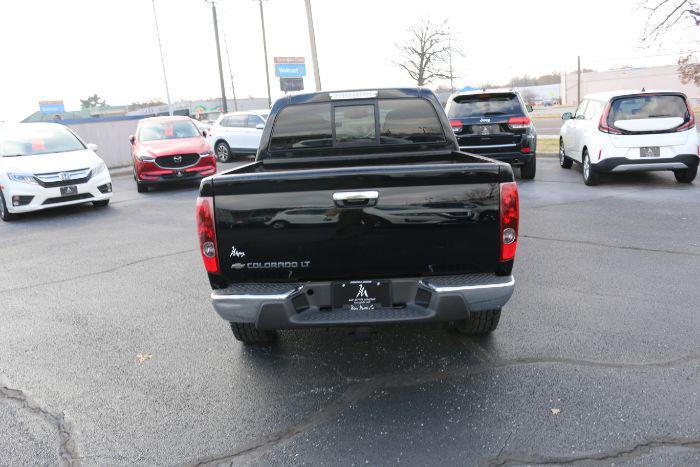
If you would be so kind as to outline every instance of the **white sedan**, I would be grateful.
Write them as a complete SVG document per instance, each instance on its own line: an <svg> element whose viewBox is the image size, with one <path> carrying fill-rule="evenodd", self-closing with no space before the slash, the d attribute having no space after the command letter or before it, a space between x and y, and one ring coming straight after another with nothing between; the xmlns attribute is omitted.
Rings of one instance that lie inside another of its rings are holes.
<svg viewBox="0 0 700 467"><path fill-rule="evenodd" d="M259 145L269 112L269 110L260 110L258 111L248 111L225 114L218 118L209 130L208 141L214 149L217 159L221 162L228 162L239 156L255 155Z"/></svg>
<svg viewBox="0 0 700 467"><path fill-rule="evenodd" d="M54 207L91 202L96 206L107 206L112 195L112 185L109 172L103 160L96 155L96 145L87 145L76 135L65 126L54 123L19 123L21 124L3 126L0 130L0 218L5 221L11 220L19 213L41 210Z"/></svg>

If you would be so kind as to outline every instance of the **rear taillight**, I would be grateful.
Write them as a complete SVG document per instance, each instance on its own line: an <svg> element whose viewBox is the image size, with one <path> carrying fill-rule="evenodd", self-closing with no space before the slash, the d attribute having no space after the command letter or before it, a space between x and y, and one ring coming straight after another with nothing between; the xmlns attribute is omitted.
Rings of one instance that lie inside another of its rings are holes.
<svg viewBox="0 0 700 467"><path fill-rule="evenodd" d="M610 100L606 105L600 119L598 129L602 132L610 134L622 134L621 131L609 126L607 122L611 107L612 103Z"/></svg>
<svg viewBox="0 0 700 467"><path fill-rule="evenodd" d="M463 125L461 121L459 120L450 120L450 125L455 133L460 132L462 131Z"/></svg>
<svg viewBox="0 0 700 467"><path fill-rule="evenodd" d="M500 261L512 260L514 258L517 246L519 213L519 203L517 186L515 182L500 183L500 228L501 236Z"/></svg>
<svg viewBox="0 0 700 467"><path fill-rule="evenodd" d="M196 216L201 255L207 272L216 274L220 273L217 250L216 232L214 218L213 197L198 197L196 205Z"/></svg>
<svg viewBox="0 0 700 467"><path fill-rule="evenodd" d="M508 126L512 129L523 129L528 128L531 124L531 119L528 117L510 117L507 122Z"/></svg>
<svg viewBox="0 0 700 467"><path fill-rule="evenodd" d="M687 98L685 96L685 101L689 115L689 120L683 124L681 126L677 127L675 131L685 131L691 129L695 127L695 116L693 110L693 108Z"/></svg>
<svg viewBox="0 0 700 467"><path fill-rule="evenodd" d="M531 152L531 148L529 147L523 147L519 150L523 153L529 153Z"/></svg>

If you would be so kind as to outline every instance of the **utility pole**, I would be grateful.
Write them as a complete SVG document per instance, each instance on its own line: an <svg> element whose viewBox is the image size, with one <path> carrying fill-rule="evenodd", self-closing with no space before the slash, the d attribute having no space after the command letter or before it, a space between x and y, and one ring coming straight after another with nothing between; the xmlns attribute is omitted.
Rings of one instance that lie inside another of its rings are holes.
<svg viewBox="0 0 700 467"><path fill-rule="evenodd" d="M577 58L578 63L577 70L577 106L580 105L581 101L581 58L579 55Z"/></svg>
<svg viewBox="0 0 700 467"><path fill-rule="evenodd" d="M321 85L319 69L318 62L316 44L315 36L311 6L310 0L305 0L306 11L309 35L312 57L312 63L314 71L315 83L316 91L321 91Z"/></svg>
<svg viewBox="0 0 700 467"><path fill-rule="evenodd" d="M173 116L173 112L169 90L165 65L164 60L162 45L160 37L156 9L155 4L155 0L152 0L152 2L157 39L159 47L164 81L167 99L169 116Z"/></svg>
<svg viewBox="0 0 700 467"><path fill-rule="evenodd" d="M227 101L225 93L225 87L223 75L223 70L221 58L220 44L219 39L218 27L217 14L216 9L215 0L204 0L208 3L211 3L212 7L212 11L214 27L215 40L217 53L219 76L220 80L221 94L223 113L227 113L228 111Z"/></svg>
<svg viewBox="0 0 700 467"><path fill-rule="evenodd" d="M272 107L271 106L271 98L270 83L269 70L267 50L266 41L266 34L264 18L263 5L263 0L258 0L260 12L263 40L264 55L265 65L266 81L268 98L268 106Z"/></svg>
<svg viewBox="0 0 700 467"><path fill-rule="evenodd" d="M232 94L234 105L234 111L238 112L238 107L233 76L229 51L227 43L227 35L224 31L224 41L230 77L232 89Z"/></svg>

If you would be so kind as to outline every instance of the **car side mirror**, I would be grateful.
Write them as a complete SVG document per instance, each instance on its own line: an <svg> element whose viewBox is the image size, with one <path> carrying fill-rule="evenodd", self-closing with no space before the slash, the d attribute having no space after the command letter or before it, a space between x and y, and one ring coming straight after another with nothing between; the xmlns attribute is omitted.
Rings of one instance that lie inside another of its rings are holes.
<svg viewBox="0 0 700 467"><path fill-rule="evenodd" d="M206 138L208 135L207 130L202 130L202 136Z"/></svg>
<svg viewBox="0 0 700 467"><path fill-rule="evenodd" d="M573 117L571 112L566 112L562 114L562 120L568 120L573 118L571 117Z"/></svg>
<svg viewBox="0 0 700 467"><path fill-rule="evenodd" d="M135 144L135 137L134 135L130 135L129 138L129 140L132 145Z"/></svg>
<svg viewBox="0 0 700 467"><path fill-rule="evenodd" d="M525 106L527 107L526 108L528 112L528 113L532 113L533 111L533 106L529 104Z"/></svg>
<svg viewBox="0 0 700 467"><path fill-rule="evenodd" d="M97 152L98 148L98 146L97 144L89 143L85 146L87 146L87 148L95 152Z"/></svg>
<svg viewBox="0 0 700 467"><path fill-rule="evenodd" d="M258 124L257 124L255 128L261 130L265 128L265 124L260 123Z"/></svg>

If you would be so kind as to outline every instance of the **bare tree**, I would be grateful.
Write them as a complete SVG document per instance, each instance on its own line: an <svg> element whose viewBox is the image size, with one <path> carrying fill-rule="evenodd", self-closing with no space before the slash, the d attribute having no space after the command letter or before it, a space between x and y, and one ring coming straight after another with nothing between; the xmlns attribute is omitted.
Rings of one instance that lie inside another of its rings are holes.
<svg viewBox="0 0 700 467"><path fill-rule="evenodd" d="M696 26L693 28L696 35L700 27L700 3L696 0L645 0L643 6L649 13L641 42L649 44L658 41L667 33L684 24L690 24ZM692 52L680 57L678 61L678 71L680 80L685 84L692 83L700 86L700 62Z"/></svg>
<svg viewBox="0 0 700 467"><path fill-rule="evenodd" d="M401 54L400 60L393 62L405 70L418 86L423 86L432 82L437 79L448 79L453 80L456 76L451 64L453 55L461 55L461 51L451 43L450 36L446 21L435 24L426 19L418 24L411 27L408 32L409 38L404 42L396 45Z"/></svg>
<svg viewBox="0 0 700 467"><path fill-rule="evenodd" d="M645 0L642 7L649 12L646 25L643 34L642 41L646 43L654 42L658 40L665 34L676 27L682 21L687 19L692 20L695 26L700 26L700 5L697 0Z"/></svg>

